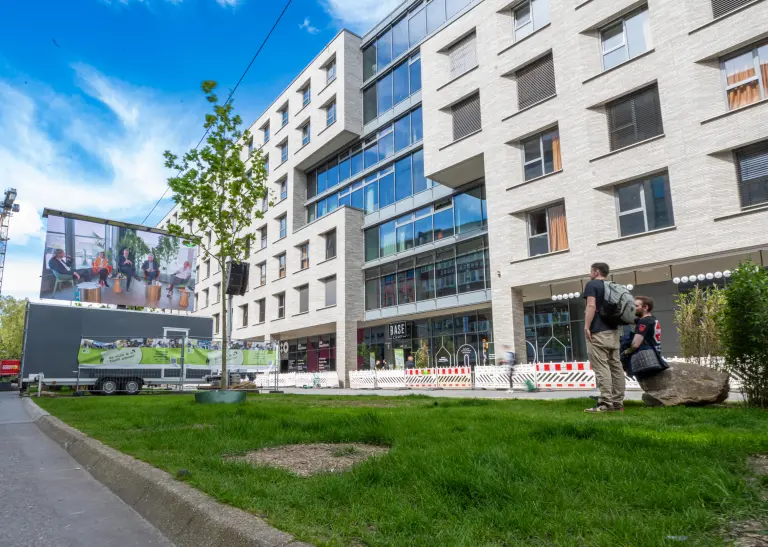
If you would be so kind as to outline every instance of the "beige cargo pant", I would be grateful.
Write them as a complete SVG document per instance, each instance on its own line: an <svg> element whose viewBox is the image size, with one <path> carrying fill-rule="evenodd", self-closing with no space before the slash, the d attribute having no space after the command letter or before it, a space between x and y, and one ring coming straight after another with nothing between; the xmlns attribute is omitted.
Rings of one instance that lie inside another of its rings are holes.
<svg viewBox="0 0 768 547"><path fill-rule="evenodd" d="M608 406L617 406L623 404L625 393L625 377L623 368L619 358L620 344L620 335L618 330L606 331L592 334L592 341L588 343L588 349L591 366L595 373L596 381L599 392L598 404L604 404Z"/></svg>

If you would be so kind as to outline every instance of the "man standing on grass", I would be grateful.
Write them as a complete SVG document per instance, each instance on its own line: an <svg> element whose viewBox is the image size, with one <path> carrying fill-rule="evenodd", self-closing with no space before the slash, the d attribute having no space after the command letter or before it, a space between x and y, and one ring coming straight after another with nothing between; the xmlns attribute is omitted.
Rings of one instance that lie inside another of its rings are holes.
<svg viewBox="0 0 768 547"><path fill-rule="evenodd" d="M599 397L596 405L584 412L595 413L617 411L622 411L625 391L625 374L619 357L620 347L620 338L619 325L600 315L604 307L605 281L611 269L604 263L596 263L591 266L590 279L585 288L584 295L587 301L585 317L585 334L588 346L589 359L595 374Z"/></svg>

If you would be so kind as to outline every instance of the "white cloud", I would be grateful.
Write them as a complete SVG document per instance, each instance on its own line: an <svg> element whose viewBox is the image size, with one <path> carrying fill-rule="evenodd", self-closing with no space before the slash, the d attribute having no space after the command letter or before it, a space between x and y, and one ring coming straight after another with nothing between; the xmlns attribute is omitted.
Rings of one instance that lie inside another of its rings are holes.
<svg viewBox="0 0 768 547"><path fill-rule="evenodd" d="M341 24L362 33L366 32L398 6L403 0L321 0L321 2L328 13Z"/></svg>
<svg viewBox="0 0 768 547"><path fill-rule="evenodd" d="M299 25L299 28L307 31L308 33L313 35L319 33L320 31L319 29L311 24L309 17L305 17L304 21Z"/></svg>
<svg viewBox="0 0 768 547"><path fill-rule="evenodd" d="M106 76L89 66L73 65L73 71L83 95L62 94L34 83L18 86L0 77L0 179L4 187L16 187L21 211L11 219L3 293L24 296L37 291L42 260L44 233L41 214L44 207L118 219L143 218L166 188L166 179L173 174L164 167L163 151L169 149L180 155L195 144L202 133L199 122L205 108L201 93L199 106L193 101L187 107L176 97L163 96L156 91L134 87ZM156 211L150 222L167 211Z"/></svg>
<svg viewBox="0 0 768 547"><path fill-rule="evenodd" d="M222 7L236 7L238 0L216 0L217 3Z"/></svg>

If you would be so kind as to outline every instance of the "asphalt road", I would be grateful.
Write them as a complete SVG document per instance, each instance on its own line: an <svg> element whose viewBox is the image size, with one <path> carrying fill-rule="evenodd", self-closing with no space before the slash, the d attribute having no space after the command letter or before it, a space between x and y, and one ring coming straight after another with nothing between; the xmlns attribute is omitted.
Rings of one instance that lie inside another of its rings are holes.
<svg viewBox="0 0 768 547"><path fill-rule="evenodd" d="M136 547L153 546L172 547L171 543L131 508L94 479L60 447L43 434L31 420L16 392L0 392L0 546L28 547Z"/></svg>

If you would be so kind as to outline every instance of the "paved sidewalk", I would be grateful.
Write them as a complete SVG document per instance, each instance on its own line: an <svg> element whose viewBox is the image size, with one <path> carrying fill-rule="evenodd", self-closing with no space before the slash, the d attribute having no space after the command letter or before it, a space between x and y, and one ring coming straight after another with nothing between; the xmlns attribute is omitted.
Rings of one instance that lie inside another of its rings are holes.
<svg viewBox="0 0 768 547"><path fill-rule="evenodd" d="M42 433L31 420L17 392L1 392L0 397L0 513L2 520L0 535L0 547L136 547L153 546L172 547L171 543L134 511L94 479L59 446Z"/></svg>

